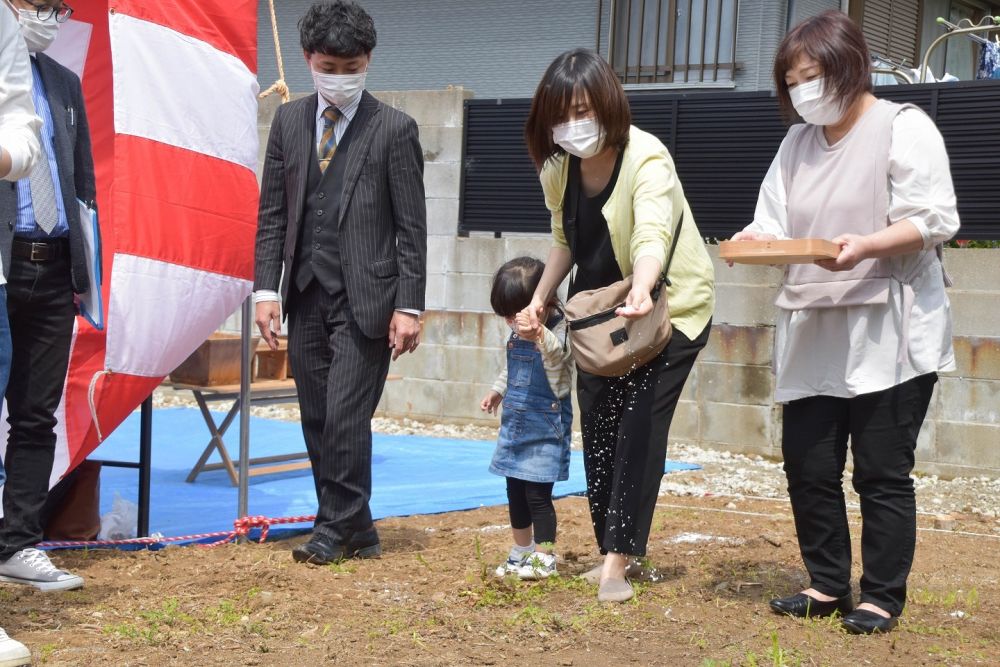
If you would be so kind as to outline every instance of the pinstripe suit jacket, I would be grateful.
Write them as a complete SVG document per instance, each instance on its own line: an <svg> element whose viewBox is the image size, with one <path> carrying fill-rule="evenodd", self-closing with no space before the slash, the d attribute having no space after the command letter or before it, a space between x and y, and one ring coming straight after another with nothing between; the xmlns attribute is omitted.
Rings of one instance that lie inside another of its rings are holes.
<svg viewBox="0 0 1000 667"><path fill-rule="evenodd" d="M423 160L416 123L410 116L381 103L365 90L352 124L353 137L347 150L343 190L338 221L341 267L351 310L362 332L373 339L386 335L395 308L423 310L426 279L426 210L423 180ZM279 290L286 305L306 196L309 160L317 160L315 136L316 93L280 106L273 120L265 155L255 252L255 290Z"/></svg>

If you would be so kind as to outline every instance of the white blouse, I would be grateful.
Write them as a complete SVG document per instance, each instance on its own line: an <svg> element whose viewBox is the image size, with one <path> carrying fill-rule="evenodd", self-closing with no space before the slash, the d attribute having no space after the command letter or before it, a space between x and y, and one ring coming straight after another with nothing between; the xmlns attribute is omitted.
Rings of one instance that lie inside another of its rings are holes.
<svg viewBox="0 0 1000 667"><path fill-rule="evenodd" d="M779 308L775 330L773 368L776 378L775 401L785 402L816 395L848 397L884 390L929 372L955 370L950 309L941 263L937 260L936 245L952 238L960 227L947 153L939 131L929 117L915 109L904 109L893 122L889 161L890 223L908 220L919 230L925 243L922 251L890 258L893 274L888 303L872 305L790 311ZM771 234L781 239L788 238L786 191L781 167L783 144L762 183L754 220L745 230ZM913 298L908 323L904 315L904 298L906 307Z"/></svg>

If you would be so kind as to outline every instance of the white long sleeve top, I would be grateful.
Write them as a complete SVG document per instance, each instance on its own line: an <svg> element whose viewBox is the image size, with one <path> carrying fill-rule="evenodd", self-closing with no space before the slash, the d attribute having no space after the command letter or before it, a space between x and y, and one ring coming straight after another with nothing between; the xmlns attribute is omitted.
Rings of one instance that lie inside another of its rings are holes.
<svg viewBox="0 0 1000 667"><path fill-rule="evenodd" d="M778 310L774 343L775 401L785 402L816 395L847 397L884 390L923 374L955 369L950 308L945 289L943 268L937 259L936 246L954 236L960 226L947 154L942 137L931 119L917 109L904 109L893 121L889 161L890 223L908 220L919 230L925 244L921 251L891 258L892 274L889 301L884 304L818 309ZM772 234L779 238L788 238L786 191L780 149L761 185L754 221L745 230ZM912 289L913 302L904 346L904 290ZM900 349L906 350L905 359L898 359Z"/></svg>
<svg viewBox="0 0 1000 667"><path fill-rule="evenodd" d="M17 20L7 7L0 6L0 147L9 154L12 162L11 170L2 180L15 181L27 176L41 155L38 133L42 121L35 113L31 95L32 79L28 51L21 35ZM6 284L2 263L0 259L0 286Z"/></svg>
<svg viewBox="0 0 1000 667"><path fill-rule="evenodd" d="M27 176L40 154L38 135L42 120L35 114L31 96L32 79L28 53L16 19L6 7L0 7L0 144L11 156L12 170L3 180L16 181Z"/></svg>

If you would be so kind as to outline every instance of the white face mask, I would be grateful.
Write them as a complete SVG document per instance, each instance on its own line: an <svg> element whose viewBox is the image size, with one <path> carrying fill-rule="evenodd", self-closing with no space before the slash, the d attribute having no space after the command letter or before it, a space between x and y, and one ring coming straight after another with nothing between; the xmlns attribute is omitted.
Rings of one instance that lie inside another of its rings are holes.
<svg viewBox="0 0 1000 667"><path fill-rule="evenodd" d="M44 21L39 19L35 9L18 9L19 21L22 35L30 53L44 52L56 38L59 26L54 16Z"/></svg>
<svg viewBox="0 0 1000 667"><path fill-rule="evenodd" d="M312 69L314 84L317 90L327 102L339 108L346 106L363 92L367 71L356 74L339 75L319 73Z"/></svg>
<svg viewBox="0 0 1000 667"><path fill-rule="evenodd" d="M797 113L808 123L822 126L835 124L841 120L844 114L842 104L826 92L823 77L804 83L800 84L789 90L790 99Z"/></svg>
<svg viewBox="0 0 1000 667"><path fill-rule="evenodd" d="M597 155L603 148L604 132L595 117L583 119L560 124L553 127L553 141L568 153L583 159Z"/></svg>

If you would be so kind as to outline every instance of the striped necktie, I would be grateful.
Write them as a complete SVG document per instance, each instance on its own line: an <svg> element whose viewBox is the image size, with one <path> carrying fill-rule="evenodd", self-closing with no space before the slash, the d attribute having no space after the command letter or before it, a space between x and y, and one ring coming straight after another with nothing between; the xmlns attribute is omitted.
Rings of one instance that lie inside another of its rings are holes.
<svg viewBox="0 0 1000 667"><path fill-rule="evenodd" d="M324 129L320 142L318 144L318 151L319 165L322 172L326 172L325 171L336 151L337 143L335 129L335 125L337 121L341 116L341 112L334 106L329 106L323 111Z"/></svg>
<svg viewBox="0 0 1000 667"><path fill-rule="evenodd" d="M44 141L40 141L42 149L42 155L29 175L29 183L33 210L36 224L47 234L51 234L59 219L56 200L56 194L46 147Z"/></svg>

